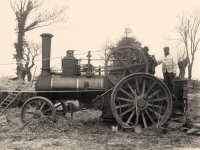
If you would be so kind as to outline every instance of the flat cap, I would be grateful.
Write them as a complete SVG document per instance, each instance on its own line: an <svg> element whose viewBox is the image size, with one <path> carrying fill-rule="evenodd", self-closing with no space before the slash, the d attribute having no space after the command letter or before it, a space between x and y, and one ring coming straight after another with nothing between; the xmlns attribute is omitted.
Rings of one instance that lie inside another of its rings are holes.
<svg viewBox="0 0 200 150"><path fill-rule="evenodd" d="M169 50L169 47L165 47L162 49L166 50Z"/></svg>
<svg viewBox="0 0 200 150"><path fill-rule="evenodd" d="M149 48L146 46L144 46L143 50L148 51L149 51Z"/></svg>

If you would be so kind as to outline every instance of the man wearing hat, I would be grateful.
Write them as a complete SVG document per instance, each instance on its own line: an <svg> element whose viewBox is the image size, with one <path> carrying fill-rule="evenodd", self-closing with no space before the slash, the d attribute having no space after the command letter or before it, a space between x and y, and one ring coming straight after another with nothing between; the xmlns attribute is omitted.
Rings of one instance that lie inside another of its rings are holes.
<svg viewBox="0 0 200 150"><path fill-rule="evenodd" d="M154 55L149 55L148 51L149 53L149 48L146 46L144 46L143 50L145 55L146 55L147 60L149 64L149 70L148 71L149 73L154 75L155 73L155 68L157 65L156 59L155 59Z"/></svg>
<svg viewBox="0 0 200 150"><path fill-rule="evenodd" d="M165 82L172 94L173 97L174 95L174 79L176 75L177 65L177 61L170 53L169 47L165 47L163 48L164 50L164 55L165 55L163 59L159 61L156 62L159 64L163 63L162 64L162 70L164 78L164 80Z"/></svg>

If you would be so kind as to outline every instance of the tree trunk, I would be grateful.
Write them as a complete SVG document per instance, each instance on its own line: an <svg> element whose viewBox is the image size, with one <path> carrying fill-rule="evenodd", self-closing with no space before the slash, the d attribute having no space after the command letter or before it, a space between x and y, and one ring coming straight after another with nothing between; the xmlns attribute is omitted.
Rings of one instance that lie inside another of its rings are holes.
<svg viewBox="0 0 200 150"><path fill-rule="evenodd" d="M21 77L22 81L25 81L26 71L22 69L21 70Z"/></svg>
<svg viewBox="0 0 200 150"><path fill-rule="evenodd" d="M187 56L186 58L181 61L178 62L179 72L179 78L184 79L185 77L185 70L189 62L189 60Z"/></svg>
<svg viewBox="0 0 200 150"><path fill-rule="evenodd" d="M189 65L188 68L188 80L190 81L192 78L192 65Z"/></svg>
<svg viewBox="0 0 200 150"><path fill-rule="evenodd" d="M25 33L25 20L24 18L20 18L22 19L18 20L18 26L17 39L17 43L15 43L16 54L15 58L16 56L15 60L16 58L17 63L21 62L22 58L23 60L24 47L24 43L25 39L24 41ZM17 69L17 73L16 73L19 79L23 79L23 75L22 72L23 74L22 68L17 66L16 71ZM17 65L19 65L18 63Z"/></svg>
<svg viewBox="0 0 200 150"><path fill-rule="evenodd" d="M25 71L22 65L23 64L17 64L17 69L16 67L17 72L16 72L18 80L23 81L24 81L25 77Z"/></svg>
<svg viewBox="0 0 200 150"><path fill-rule="evenodd" d="M28 70L27 73L27 80L30 82L32 78L32 74L30 70Z"/></svg>

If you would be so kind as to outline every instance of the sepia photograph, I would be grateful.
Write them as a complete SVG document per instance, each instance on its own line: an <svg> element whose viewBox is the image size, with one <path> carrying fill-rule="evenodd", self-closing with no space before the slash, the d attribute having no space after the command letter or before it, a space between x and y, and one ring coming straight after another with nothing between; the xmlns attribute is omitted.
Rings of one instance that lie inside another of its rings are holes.
<svg viewBox="0 0 200 150"><path fill-rule="evenodd" d="M60 0L0 0L0 53L0 150L169 150L196 150L200 148L200 66L200 11L200 0L194 0Z"/></svg>

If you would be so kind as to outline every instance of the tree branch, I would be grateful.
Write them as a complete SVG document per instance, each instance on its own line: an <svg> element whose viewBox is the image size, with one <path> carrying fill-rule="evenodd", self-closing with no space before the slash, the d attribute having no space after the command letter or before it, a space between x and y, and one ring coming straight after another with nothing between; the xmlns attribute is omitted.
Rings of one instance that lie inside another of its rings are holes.
<svg viewBox="0 0 200 150"><path fill-rule="evenodd" d="M66 8L64 7L59 10L55 10L51 13L47 12L46 13L42 12L44 13L39 13L38 16L36 16L35 20L26 27L25 30L26 32L34 29L46 26L48 26L54 23L59 22L59 19L58 19L60 15L64 12Z"/></svg>

